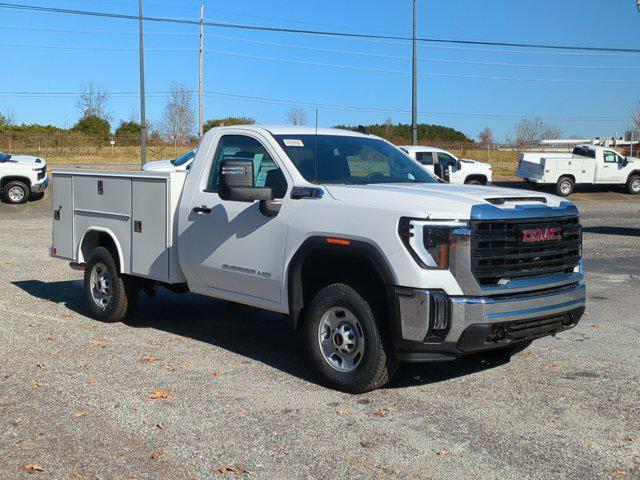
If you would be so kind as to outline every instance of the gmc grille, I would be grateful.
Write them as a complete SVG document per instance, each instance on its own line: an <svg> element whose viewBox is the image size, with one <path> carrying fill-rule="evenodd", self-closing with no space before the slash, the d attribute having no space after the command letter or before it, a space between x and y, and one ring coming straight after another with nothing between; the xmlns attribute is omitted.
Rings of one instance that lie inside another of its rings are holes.
<svg viewBox="0 0 640 480"><path fill-rule="evenodd" d="M46 166L42 168L42 170L37 173L37 179L39 180L44 179L44 178L46 174L47 167Z"/></svg>
<svg viewBox="0 0 640 480"><path fill-rule="evenodd" d="M582 232L578 217L560 217L542 221L538 219L531 219L476 221L471 221L472 237L471 246L472 272L481 286L495 285L502 279L527 278L560 273L570 273L579 265L581 256ZM523 243L521 236L522 229L543 229L560 226L562 230L561 240L555 241L543 241L532 243Z"/></svg>

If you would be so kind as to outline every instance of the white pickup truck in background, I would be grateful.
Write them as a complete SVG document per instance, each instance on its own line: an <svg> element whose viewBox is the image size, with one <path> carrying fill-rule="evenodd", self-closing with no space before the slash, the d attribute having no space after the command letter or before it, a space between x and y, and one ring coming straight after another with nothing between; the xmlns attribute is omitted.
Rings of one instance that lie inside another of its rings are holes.
<svg viewBox="0 0 640 480"><path fill-rule="evenodd" d="M32 194L38 194L44 192L48 185L47 165L44 159L37 157L22 155L11 155L0 152L0 195L5 202L13 204L19 204L27 202Z"/></svg>
<svg viewBox="0 0 640 480"><path fill-rule="evenodd" d="M301 330L312 363L327 383L344 391L359 393L378 388L390 379L399 361L419 362L452 359L478 352L506 358L527 347L533 340L574 327L584 313L585 297L581 259L582 234L577 207L556 196L492 187L442 184L394 145L378 137L350 131L301 127L234 126L210 129L202 139L190 172L147 172L56 170L53 174L53 240L50 253L84 271L84 285L90 312L103 321L120 321L135 309L140 291L153 295L159 285L176 292L192 292L286 314L292 327ZM286 352L288 345L271 345Z"/></svg>
<svg viewBox="0 0 640 480"><path fill-rule="evenodd" d="M174 159L170 159L147 162L142 168L143 171L163 172L182 171L189 171L198 150L194 149Z"/></svg>
<svg viewBox="0 0 640 480"><path fill-rule="evenodd" d="M515 176L540 185L554 185L558 195L565 196L570 195L577 185L583 184L616 185L624 185L629 194L640 194L640 159L625 157L610 148L592 145L580 145L574 148L572 154L545 152L527 152L520 155L519 164Z"/></svg>
<svg viewBox="0 0 640 480"><path fill-rule="evenodd" d="M486 185L492 182L492 167L490 164L468 159L462 159L447 151L438 148L425 146L401 146L400 148L412 158L422 164L425 169L443 180L453 184Z"/></svg>

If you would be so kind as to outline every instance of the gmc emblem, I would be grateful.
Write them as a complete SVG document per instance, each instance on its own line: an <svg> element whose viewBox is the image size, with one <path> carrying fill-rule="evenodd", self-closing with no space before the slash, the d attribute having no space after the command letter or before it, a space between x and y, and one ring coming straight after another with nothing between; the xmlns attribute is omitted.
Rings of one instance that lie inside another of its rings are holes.
<svg viewBox="0 0 640 480"><path fill-rule="evenodd" d="M557 241L562 240L562 227L544 227L540 228L523 229L521 233L521 241L524 243L533 243Z"/></svg>

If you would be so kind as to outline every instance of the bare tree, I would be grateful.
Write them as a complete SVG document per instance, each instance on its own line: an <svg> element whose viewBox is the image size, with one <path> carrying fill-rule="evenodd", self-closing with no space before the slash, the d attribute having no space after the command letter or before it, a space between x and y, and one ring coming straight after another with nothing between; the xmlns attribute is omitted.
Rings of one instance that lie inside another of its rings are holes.
<svg viewBox="0 0 640 480"><path fill-rule="evenodd" d="M179 83L173 83L170 89L170 93L164 108L162 119L160 120L159 127L161 133L166 139L171 141L175 144L186 144L194 133L195 125L195 111L192 104L193 95L186 85Z"/></svg>
<svg viewBox="0 0 640 480"><path fill-rule="evenodd" d="M632 129L636 131L640 131L640 104L639 102L635 109L631 112L632 128Z"/></svg>
<svg viewBox="0 0 640 480"><path fill-rule="evenodd" d="M110 96L107 90L103 87L91 81L89 81L83 88L82 92L78 98L76 106L82 118L90 116L96 116L105 119L109 119L110 115L108 111L108 104Z"/></svg>
<svg viewBox="0 0 640 480"><path fill-rule="evenodd" d="M305 125L307 120L305 111L303 109L294 107L288 110L285 117L285 121L290 125Z"/></svg>
<svg viewBox="0 0 640 480"><path fill-rule="evenodd" d="M487 146L493 145L495 143L493 131L488 127L485 127L478 135L478 137L481 145L486 147Z"/></svg>
<svg viewBox="0 0 640 480"><path fill-rule="evenodd" d="M0 127L7 127L15 125L15 115L13 111L14 110L8 110L4 115L1 111L0 114Z"/></svg>
<svg viewBox="0 0 640 480"><path fill-rule="evenodd" d="M538 118L534 119L523 119L517 124L513 133L507 136L513 139L513 143L518 146L537 144L546 139L557 139L562 135L563 129L557 126L545 123L542 119Z"/></svg>
<svg viewBox="0 0 640 480"><path fill-rule="evenodd" d="M388 138L392 132L393 128L393 121L392 117L388 116L385 118L384 127L385 134Z"/></svg>

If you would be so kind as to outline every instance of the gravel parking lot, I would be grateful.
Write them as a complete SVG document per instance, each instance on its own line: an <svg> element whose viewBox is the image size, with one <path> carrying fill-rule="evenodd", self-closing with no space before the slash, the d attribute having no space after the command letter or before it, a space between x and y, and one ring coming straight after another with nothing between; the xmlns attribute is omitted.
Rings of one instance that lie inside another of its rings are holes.
<svg viewBox="0 0 640 480"><path fill-rule="evenodd" d="M135 317L125 324L104 324L87 317L79 272L70 270L64 262L48 258L51 206L49 192L43 200L22 206L0 205L0 479L36 478L136 479L283 478L487 478L494 479L551 478L640 478L640 204L637 198L614 192L591 192L574 195L583 215L585 265L589 291L587 314L576 329L539 341L506 364L492 364L473 357L456 363L405 365L389 388L356 397L320 386L306 359L299 334L290 330L282 316L189 294L180 296L162 290L155 299L142 298Z"/></svg>

